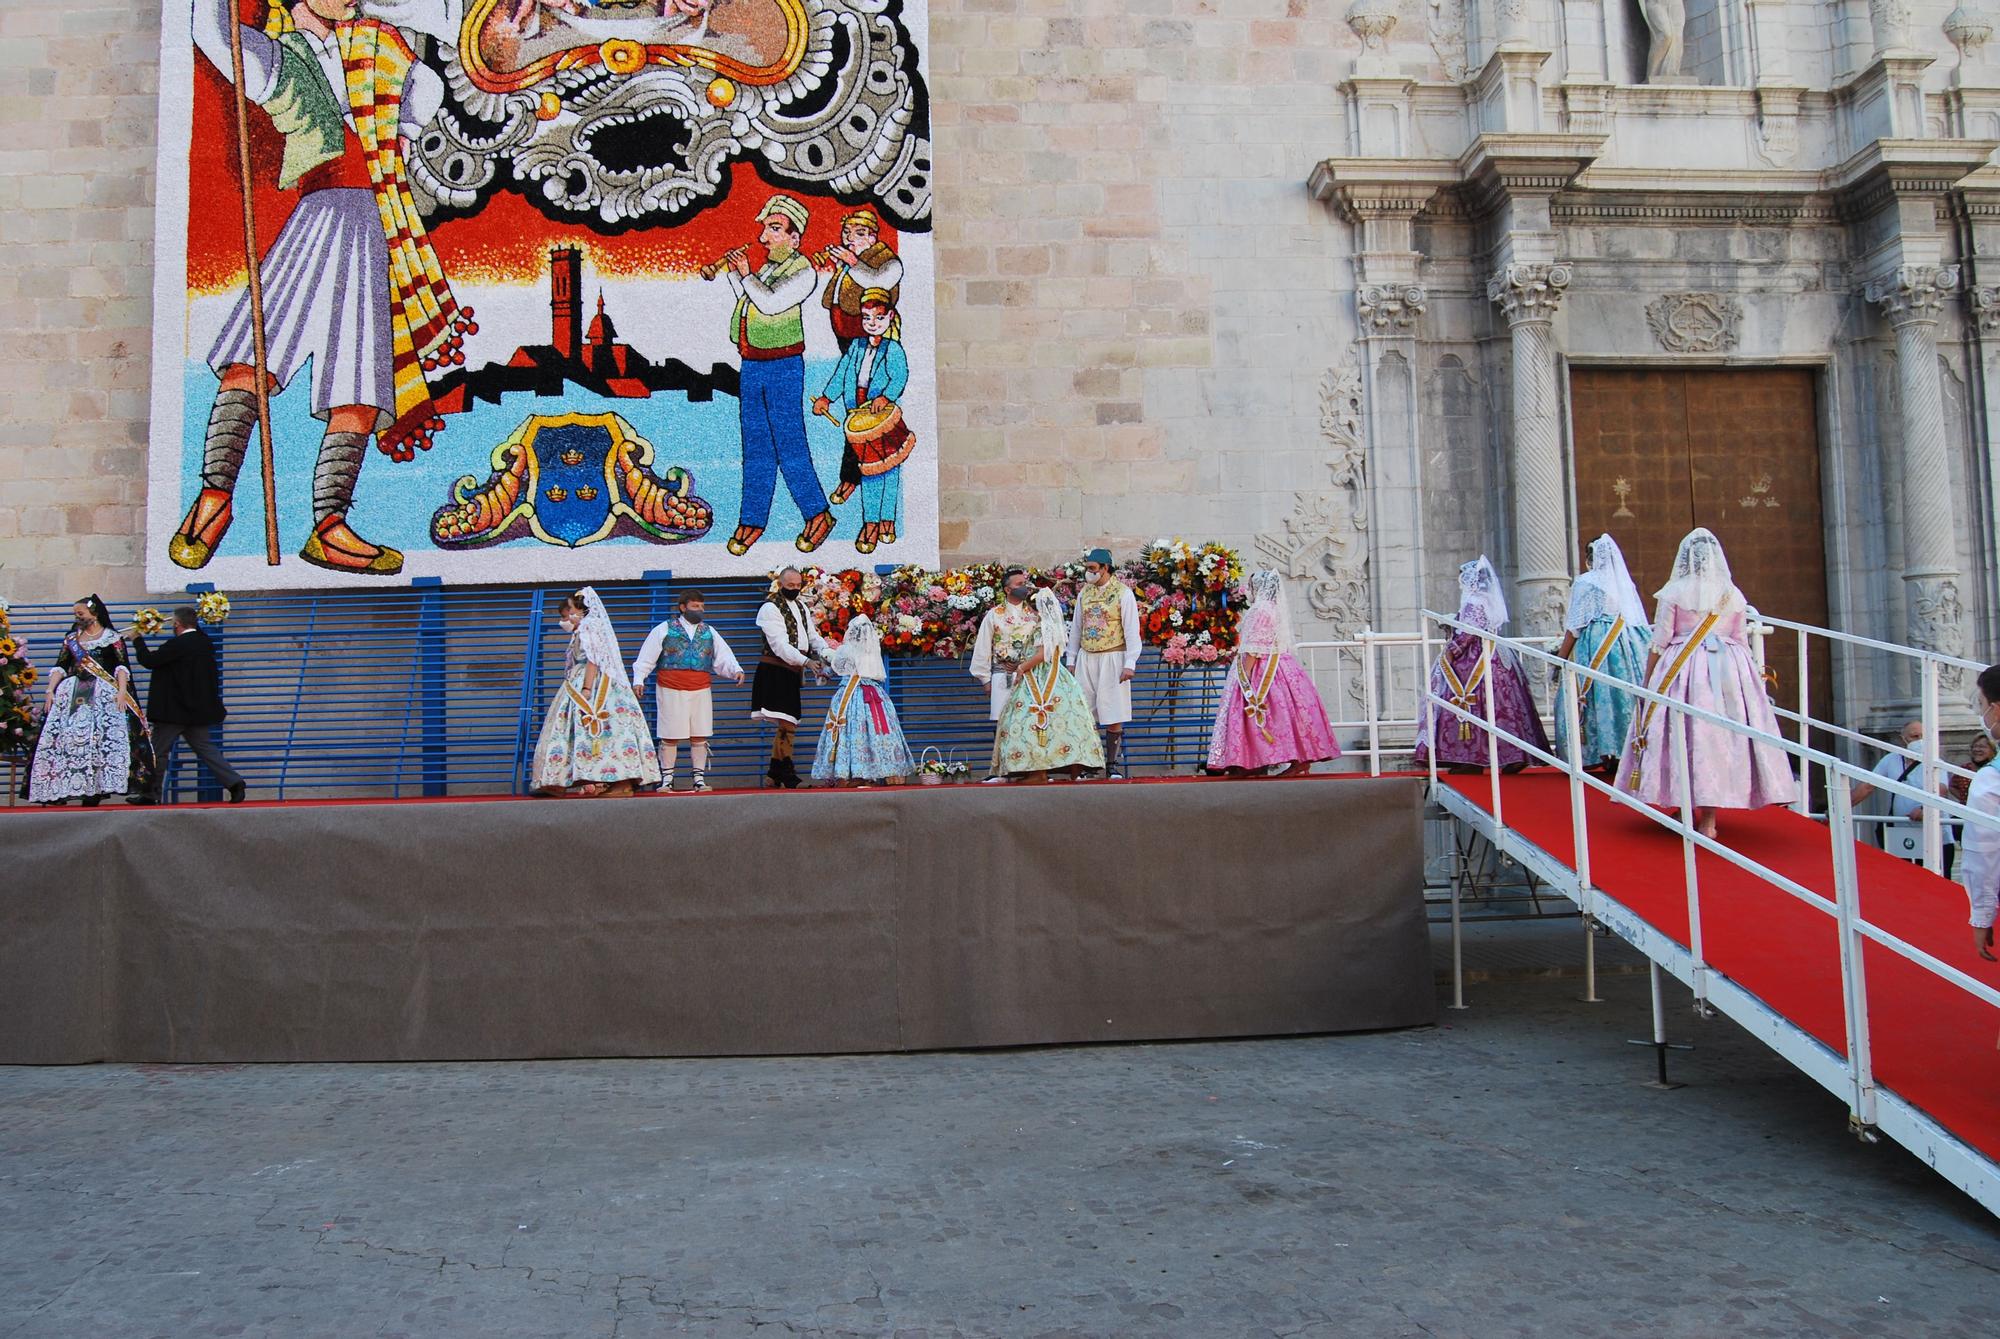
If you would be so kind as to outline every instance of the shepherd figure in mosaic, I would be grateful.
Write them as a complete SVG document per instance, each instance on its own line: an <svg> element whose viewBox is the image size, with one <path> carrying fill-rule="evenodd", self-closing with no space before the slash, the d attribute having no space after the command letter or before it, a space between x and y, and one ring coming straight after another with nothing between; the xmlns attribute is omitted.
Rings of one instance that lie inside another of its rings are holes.
<svg viewBox="0 0 2000 1339"><path fill-rule="evenodd" d="M232 521L234 492L261 406L256 368L262 344L266 398L312 365L311 413L325 424L312 481L312 528L298 556L332 571L387 575L402 571L403 554L357 535L347 521L369 439L394 460L410 460L445 425L432 400L426 374L463 359L462 339L475 331L471 309L459 307L430 243L406 174L402 145L436 113L445 92L437 74L415 60L409 40L394 26L361 15L351 0L301 0L288 10L272 8L262 28L240 26L241 90L284 139L278 186L301 192L295 208L259 264L262 303L246 287L206 358L219 380L205 436L199 492L169 544L169 557L184 569L206 566ZM233 77L231 0L194 0L193 42L226 80Z"/></svg>

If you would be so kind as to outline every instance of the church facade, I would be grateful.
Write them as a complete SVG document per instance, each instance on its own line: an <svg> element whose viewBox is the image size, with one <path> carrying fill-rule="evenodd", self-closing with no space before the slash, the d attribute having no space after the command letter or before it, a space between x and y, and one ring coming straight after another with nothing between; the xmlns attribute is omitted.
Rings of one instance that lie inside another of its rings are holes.
<svg viewBox="0 0 2000 1339"><path fill-rule="evenodd" d="M1621 538L1642 587L1665 581L1677 538L1697 523L1719 532L1751 601L1774 615L1969 657L1991 650L1995 619L1994 356L2000 325L2000 178L1989 162L2000 138L2000 73L1986 61L1991 22L1970 9L1905 3L1795 5L1781 0L1433 2L1414 18L1389 0L1354 0L1346 15L1365 43L1346 81L1348 140L1311 172L1310 191L1332 205L1352 244L1358 334L1344 394L1368 460L1367 543L1330 562L1325 540L1288 552L1295 575L1336 574L1315 604L1323 611L1355 588L1339 571L1368 552L1372 617L1381 627L1409 624L1415 597L1445 603L1462 536L1491 535L1513 584L1516 629L1555 632L1579 548L1604 529ZM1866 653L1834 656L1842 717L1878 728L1907 713L1915 686ZM1790 661L1788 636L1773 645L1780 674ZM1835 684L1816 671L1818 703Z"/></svg>

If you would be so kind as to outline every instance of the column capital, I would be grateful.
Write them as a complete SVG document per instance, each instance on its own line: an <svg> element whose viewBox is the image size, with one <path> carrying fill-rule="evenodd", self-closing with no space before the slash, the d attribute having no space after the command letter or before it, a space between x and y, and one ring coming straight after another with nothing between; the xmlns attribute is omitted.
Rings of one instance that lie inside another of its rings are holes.
<svg viewBox="0 0 2000 1339"><path fill-rule="evenodd" d="M1362 338L1406 336L1412 333L1417 322L1427 311L1428 295L1422 286L1409 284L1365 284L1356 293L1356 303Z"/></svg>
<svg viewBox="0 0 2000 1339"><path fill-rule="evenodd" d="M1909 265L1900 267L1884 277L1868 282L1865 291L1866 301L1880 305L1892 325L1898 327L1913 323L1935 323L1942 314L1946 298L1958 286L1959 268L1954 266Z"/></svg>
<svg viewBox="0 0 2000 1339"><path fill-rule="evenodd" d="M1975 285L1968 290L1977 326L1982 334L1990 335L2000 333L2000 286L1990 285Z"/></svg>
<svg viewBox="0 0 2000 1339"><path fill-rule="evenodd" d="M1487 281L1488 300L1499 304L1510 325L1551 320L1572 278L1571 266L1561 263L1512 263L1505 266Z"/></svg>

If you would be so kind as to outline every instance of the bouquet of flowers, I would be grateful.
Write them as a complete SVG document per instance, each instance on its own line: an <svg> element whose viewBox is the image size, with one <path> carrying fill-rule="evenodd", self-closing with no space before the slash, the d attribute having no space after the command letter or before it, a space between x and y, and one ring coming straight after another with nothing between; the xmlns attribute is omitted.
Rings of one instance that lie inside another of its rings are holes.
<svg viewBox="0 0 2000 1339"><path fill-rule="evenodd" d="M33 687L39 677L37 671L12 633L7 602L0 600L0 754L25 752L33 741L35 722Z"/></svg>
<svg viewBox="0 0 2000 1339"><path fill-rule="evenodd" d="M991 562L937 572L906 564L883 576L853 571L806 570L807 590L813 594L821 635L838 640L855 614L866 613L879 625L885 654L964 658L973 647L984 612L999 599L1003 567ZM1242 560L1231 550L1212 542L1196 546L1179 539L1160 539L1118 569L1118 574L1136 593L1145 641L1159 648L1170 666L1210 663L1233 654L1237 616L1230 595L1243 578ZM1035 585L1053 590L1066 609L1072 609L1085 578L1083 561L1079 559L1047 569L1029 569Z"/></svg>

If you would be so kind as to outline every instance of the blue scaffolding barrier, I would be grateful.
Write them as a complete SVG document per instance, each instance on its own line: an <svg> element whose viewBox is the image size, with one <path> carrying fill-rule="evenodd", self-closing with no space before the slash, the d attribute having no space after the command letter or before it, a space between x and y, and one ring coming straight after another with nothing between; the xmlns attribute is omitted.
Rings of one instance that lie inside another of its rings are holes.
<svg viewBox="0 0 2000 1339"><path fill-rule="evenodd" d="M209 630L217 645L229 718L215 737L257 797L473 795L525 792L537 733L561 677L566 638L553 622L566 587L448 587L421 583L397 588L233 595L228 622ZM986 694L959 659L890 657L888 685L913 752L931 748L985 776L993 739ZM1126 731L1128 763L1140 774L1191 770L1203 760L1223 681L1220 668L1176 671L1148 649L1134 682L1136 719ZM683 588L705 592L709 619L752 673L762 641L753 621L767 584L760 580L693 581L659 573L642 582L598 585L629 662L652 625L670 616ZM748 678L740 686L718 680L710 777L717 784L751 784L761 777L769 749L769 729L750 721ZM69 605L16 605L11 611L14 632L46 679L72 617ZM181 748L164 779L168 798L220 798L215 779ZM797 764L807 771L832 687L807 682ZM138 607L151 603L167 614L175 600L112 605L114 622L128 630ZM143 702L148 672L134 665L138 694Z"/></svg>

